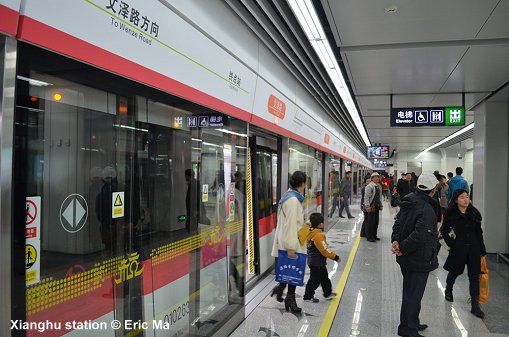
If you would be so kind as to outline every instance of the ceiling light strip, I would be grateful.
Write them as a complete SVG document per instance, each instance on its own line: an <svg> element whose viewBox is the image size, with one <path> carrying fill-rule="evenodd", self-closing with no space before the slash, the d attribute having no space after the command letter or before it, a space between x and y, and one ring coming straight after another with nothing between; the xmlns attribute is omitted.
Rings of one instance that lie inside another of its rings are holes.
<svg viewBox="0 0 509 337"><path fill-rule="evenodd" d="M474 128L475 124L476 123L472 123L452 134L438 142L432 145L424 150L416 156L416 159L423 155L425 153L447 142L448 142L457 137Z"/></svg>
<svg viewBox="0 0 509 337"><path fill-rule="evenodd" d="M311 44L321 61L340 95L341 98L346 107L366 146L371 146L368 136L357 109L348 89L344 78L331 47L330 41L327 38L311 0L287 0L290 6Z"/></svg>

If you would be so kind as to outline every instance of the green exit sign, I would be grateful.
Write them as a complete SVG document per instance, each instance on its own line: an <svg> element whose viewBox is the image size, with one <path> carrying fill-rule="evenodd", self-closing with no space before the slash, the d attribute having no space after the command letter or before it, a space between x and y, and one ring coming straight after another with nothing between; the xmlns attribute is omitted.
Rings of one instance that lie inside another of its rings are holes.
<svg viewBox="0 0 509 337"><path fill-rule="evenodd" d="M445 122L447 126L460 126L465 125L465 109L462 105L461 107L446 107L445 110L445 115L446 119Z"/></svg>

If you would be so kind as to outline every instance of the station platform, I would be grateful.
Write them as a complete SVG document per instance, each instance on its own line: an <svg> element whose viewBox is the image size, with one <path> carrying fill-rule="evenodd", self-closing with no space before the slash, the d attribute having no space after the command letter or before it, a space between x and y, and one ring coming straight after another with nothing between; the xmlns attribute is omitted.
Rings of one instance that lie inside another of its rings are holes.
<svg viewBox="0 0 509 337"><path fill-rule="evenodd" d="M296 314L285 311L284 305L269 296L273 287L277 284L274 280L274 275L269 275L248 293L246 300L246 320L230 335L235 337L258 336L302 337L307 336L332 336L336 337L355 336L375 337L396 336L401 304L402 278L399 267L390 249L390 238L393 220L399 208L392 208L386 201L381 215L378 235L382 240L373 244L358 236L363 219L359 207L358 200L351 205L352 214L357 218L351 220L334 217L327 233L328 240L332 250L338 253L342 260L339 264L328 260L329 275L337 295L333 300L324 300L319 287L315 295L320 301L316 303L303 302L304 287L297 287L297 304L303 308L302 313ZM481 306L487 316L482 320L472 315L470 311L468 288L468 280L466 273L457 279L454 290L454 303L445 302L443 294L447 272L442 268L448 253L441 248L439 256L440 267L429 275L426 291L422 300L421 321L429 326L421 335L437 337L509 337L509 282L509 266L503 263L497 263L495 257L488 255L488 267L490 271L490 298L488 304ZM309 278L309 269L305 277Z"/></svg>

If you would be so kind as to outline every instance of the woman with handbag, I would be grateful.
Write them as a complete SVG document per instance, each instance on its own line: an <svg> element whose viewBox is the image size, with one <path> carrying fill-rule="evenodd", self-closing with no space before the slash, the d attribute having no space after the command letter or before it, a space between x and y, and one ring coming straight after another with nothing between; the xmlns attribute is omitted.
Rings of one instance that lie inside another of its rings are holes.
<svg viewBox="0 0 509 337"><path fill-rule="evenodd" d="M485 256L486 252L481 225L482 218L480 213L470 202L468 191L459 189L454 192L448 208L445 213L443 223L441 229L441 234L450 249L448 257L444 265L444 269L449 271L446 282L445 297L447 301L453 302L453 286L457 277L464 272L465 265L467 265L470 288L469 290L471 298L471 313L480 318L484 318L485 314L481 309L479 305L480 284L479 280L481 260L481 256ZM449 234L454 232L454 236Z"/></svg>
<svg viewBox="0 0 509 337"><path fill-rule="evenodd" d="M287 251L288 257L296 257L296 253L306 254L307 250L305 242L301 245L298 234L304 222L302 202L304 201L304 197L303 193L306 185L307 178L305 173L301 171L295 171L292 175L289 182L291 188L281 196L278 206L278 217L276 230L272 252L272 256L278 257L280 249ZM296 286L288 284L288 291L284 300L285 304L285 309L296 313L301 312L301 308L296 305L295 294ZM272 291L271 296L276 295L277 302L283 302L283 292L287 285L286 283L279 283Z"/></svg>

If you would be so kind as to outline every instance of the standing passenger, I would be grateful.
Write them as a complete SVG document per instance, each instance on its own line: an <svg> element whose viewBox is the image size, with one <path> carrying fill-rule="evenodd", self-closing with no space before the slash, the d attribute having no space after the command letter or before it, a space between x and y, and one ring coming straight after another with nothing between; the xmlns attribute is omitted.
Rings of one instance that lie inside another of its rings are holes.
<svg viewBox="0 0 509 337"><path fill-rule="evenodd" d="M371 242L375 242L381 239L377 237L377 230L379 222L379 211L382 210L381 193L381 188L379 183L380 179L380 175L375 171L371 176L371 182L367 185L365 190L364 205L365 210L368 214L367 229L366 233L367 241Z"/></svg>
<svg viewBox="0 0 509 337"><path fill-rule="evenodd" d="M444 214L448 206L448 201L447 197L449 186L446 182L446 178L443 174L442 176L441 174L439 184L441 186L440 193L440 205L442 210L442 214Z"/></svg>
<svg viewBox="0 0 509 337"><path fill-rule="evenodd" d="M352 188L352 184L351 179L352 173L353 172L349 171L345 173L345 176L341 181L339 189L340 202L339 217L344 218L342 214L343 210L344 209L345 209L348 217L350 219L354 218L351 214L349 208L349 201L351 194Z"/></svg>
<svg viewBox="0 0 509 337"><path fill-rule="evenodd" d="M278 257L278 250L286 250L289 257L296 257L296 253L306 253L306 245L299 242L298 233L304 222L302 202L304 201L304 197L303 193L306 185L307 178L305 173L301 171L295 171L292 175L289 182L290 188L281 198L278 205L278 217L276 230L272 252L272 256ZM297 306L295 295L296 285L288 285L288 290L285 300L285 308L289 308L293 312L301 312L301 308ZM283 292L287 285L286 283L279 283L272 291L271 296L275 295L278 302L283 302Z"/></svg>
<svg viewBox="0 0 509 337"><path fill-rule="evenodd" d="M321 284L323 295L326 298L337 296L332 290L332 285L328 275L326 264L327 264L327 257L337 262L341 260L338 255L333 252L329 249L325 234L323 233L324 223L323 224L324 217L319 213L312 213L310 216L311 227L306 239L307 245L308 260L307 262L310 269L310 277L306 285L305 292L303 299L305 301L315 303L319 303L318 299L314 297L315 291Z"/></svg>
<svg viewBox="0 0 509 337"><path fill-rule="evenodd" d="M383 197L384 201L389 201L390 197L390 183L391 183L390 179L387 174L388 173L385 173L383 178L382 179L382 189Z"/></svg>
<svg viewBox="0 0 509 337"><path fill-rule="evenodd" d="M447 175L447 185L450 185L450 181L453 177L453 173L452 172L448 172Z"/></svg>
<svg viewBox="0 0 509 337"><path fill-rule="evenodd" d="M463 171L462 167L457 167L455 171L456 171L456 176L449 181L448 200L450 202L453 196L454 191L460 189L461 189L469 193L469 186L467 182L462 175Z"/></svg>
<svg viewBox="0 0 509 337"><path fill-rule="evenodd" d="M411 192L411 182L410 184L411 178L411 173L406 173L404 178L400 179L398 182L397 187L397 191L400 196L400 198L404 198L405 196Z"/></svg>
<svg viewBox="0 0 509 337"><path fill-rule="evenodd" d="M332 184L331 188L332 196L332 209L328 217L332 217L339 203L339 186L340 188L339 173L336 171L332 171L331 174Z"/></svg>
<svg viewBox="0 0 509 337"><path fill-rule="evenodd" d="M471 298L471 313L480 318L484 318L485 314L480 308L479 303L480 283L479 285L480 264L481 256L485 256L486 252L481 225L482 218L480 213L470 202L468 192L459 188L454 193L449 207L445 214L443 224L441 228L441 234L450 249L448 257L444 265L444 269L449 271L446 282L445 297L447 301L453 302L453 295L452 291L456 278L464 272L465 265L467 265L469 282L470 286L469 291ZM453 231L454 235L450 235Z"/></svg>
<svg viewBox="0 0 509 337"><path fill-rule="evenodd" d="M410 184L410 192L414 192L416 190L416 186L418 178L414 171L413 173L412 171L411 175Z"/></svg>
<svg viewBox="0 0 509 337"><path fill-rule="evenodd" d="M368 218L368 214L365 210L364 206L365 192L366 186L371 182L371 178L372 177L368 176L364 178L364 183L361 190L361 209L364 215L363 223L362 223L360 235L362 237L366 237L367 224Z"/></svg>
<svg viewBox="0 0 509 337"><path fill-rule="evenodd" d="M425 324L420 325L419 318L421 302L426 286L429 273L438 267L437 254L436 250L438 237L436 224L435 203L432 197L435 193L436 179L432 174L421 174L417 182L417 190L402 199L400 211L397 215L393 228L392 239L392 250L396 255L396 261L400 266L403 277L403 287L402 304L400 314L400 323L398 327L398 336L423 337L417 332L428 328Z"/></svg>

